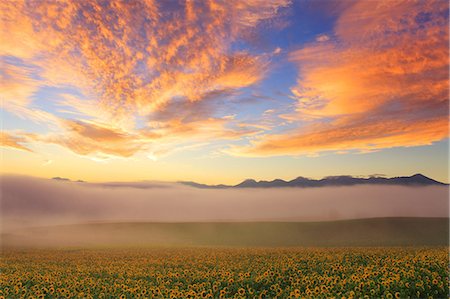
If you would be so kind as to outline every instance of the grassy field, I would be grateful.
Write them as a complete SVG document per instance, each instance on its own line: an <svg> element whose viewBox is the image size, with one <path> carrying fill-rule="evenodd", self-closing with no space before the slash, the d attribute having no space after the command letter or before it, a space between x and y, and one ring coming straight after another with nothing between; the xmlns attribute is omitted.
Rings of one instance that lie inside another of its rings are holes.
<svg viewBox="0 0 450 299"><path fill-rule="evenodd" d="M2 236L3 248L0 264L0 298L371 298L448 298L448 218L379 218L344 221L297 223L293 222L239 223L104 223L46 227L15 231Z"/></svg>
<svg viewBox="0 0 450 299"><path fill-rule="evenodd" d="M375 248L360 248L170 248L111 249L33 250L5 250L0 263L0 298L305 298L448 298L448 247L418 248L379 247Z"/></svg>
<svg viewBox="0 0 450 299"><path fill-rule="evenodd" d="M324 246L447 246L449 241L449 218L375 218L370 219L323 222L266 222L228 223L104 223L49 227L44 227L15 231L2 236L3 247L61 247L73 246L77 247L108 246L248 246L252 247Z"/></svg>

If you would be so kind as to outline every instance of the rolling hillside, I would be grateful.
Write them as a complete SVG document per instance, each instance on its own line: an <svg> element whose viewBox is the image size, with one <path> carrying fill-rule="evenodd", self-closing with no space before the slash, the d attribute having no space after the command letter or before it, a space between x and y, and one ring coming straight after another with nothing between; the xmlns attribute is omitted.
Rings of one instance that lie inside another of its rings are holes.
<svg viewBox="0 0 450 299"><path fill-rule="evenodd" d="M449 237L449 218L375 218L368 219L322 222L246 222L235 223L231 222L215 223L97 223L35 228L23 230L2 234L2 247L13 247L22 246L27 247L108 246L256 246L399 246L448 245Z"/></svg>

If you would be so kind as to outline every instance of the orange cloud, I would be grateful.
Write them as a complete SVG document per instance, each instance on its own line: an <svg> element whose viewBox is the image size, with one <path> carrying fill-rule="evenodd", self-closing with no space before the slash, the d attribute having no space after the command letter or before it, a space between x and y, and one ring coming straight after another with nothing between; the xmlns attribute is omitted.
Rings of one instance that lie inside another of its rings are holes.
<svg viewBox="0 0 450 299"><path fill-rule="evenodd" d="M21 150L25 151L32 152L29 148L21 144L27 141L24 138L20 137L13 136L10 134L6 132L0 132L0 146L3 147L7 147Z"/></svg>
<svg viewBox="0 0 450 299"><path fill-rule="evenodd" d="M393 147L430 144L448 137L448 109L449 63L447 1L382 1L359 1L345 8L335 24L334 39L316 41L290 54L290 59L298 65L299 71L298 85L292 88L293 97L297 102L297 111L288 117L302 123L302 128L277 135L268 135L243 148L232 148L233 153L243 155L270 155L315 153L323 151L370 150Z"/></svg>
<svg viewBox="0 0 450 299"><path fill-rule="evenodd" d="M163 4L150 1L112 1L107 3L98 1L40 1L12 3L8 1L2 1L2 7L5 17L4 46L0 52L23 59L42 68L40 75L52 84L67 84L82 88L83 92L104 104L103 108L111 109L118 114L130 112L145 114L175 97L185 97L189 100L198 100L205 93L226 88L241 88L258 82L264 73L266 63L263 57L252 56L244 52L232 53L229 48L232 42L244 33L246 29L274 16L278 8L287 5L285 0L257 1L237 2L208 1L204 2L188 1L183 4Z"/></svg>
<svg viewBox="0 0 450 299"><path fill-rule="evenodd" d="M385 121L367 121L363 119L355 120L345 125L335 126L324 125L312 127L304 131L295 131L282 135L266 136L261 140L255 141L252 146L244 147L233 147L228 152L231 154L247 156L292 155L301 154L313 154L319 152L330 151L339 152L356 149L363 152L377 150L383 148L428 145L437 140L441 140L448 137L448 119L444 118L431 119L408 122L393 119Z"/></svg>
<svg viewBox="0 0 450 299"><path fill-rule="evenodd" d="M196 102L207 100L211 94L238 89L256 84L265 76L270 56L232 49L232 43L243 38L260 23L273 18L280 8L289 4L289 0L215 1L160 2L151 0L133 1L79 1L73 0L51 1L13 1L1 0L2 22L2 34L0 44L0 55L13 57L20 62L20 66L10 66L11 80L4 83L0 89L15 105L3 106L9 111L21 116L50 122L57 127L54 132L38 139L45 142L57 143L83 155L99 154L125 156L156 146L149 141L158 138L161 143L165 140L190 137L210 139L242 135L243 128L225 128L226 122L219 118L212 118L209 114L200 115L195 124L182 121L175 115L164 121L159 130L153 128L137 129L137 117L148 118L151 113L160 110L173 101ZM69 113L78 118L79 122L67 121L51 113L32 107L31 98L41 86L71 87L81 91L84 99L64 94L56 104L60 112ZM28 66L33 68L33 75L27 70ZM211 126L208 130L200 124Z"/></svg>
<svg viewBox="0 0 450 299"><path fill-rule="evenodd" d="M104 125L96 123L80 121L65 121L64 124L67 131L65 134L51 134L44 136L39 136L35 137L36 141L58 144L65 147L78 154L83 155L89 155L95 158L102 159L106 159L112 156L129 157L136 153L144 147L144 143L137 135L124 131L119 128L114 128L108 125Z"/></svg>
<svg viewBox="0 0 450 299"><path fill-rule="evenodd" d="M43 135L32 135L22 134L24 138L19 140L26 142L40 142L56 144L64 147L80 155L90 156L96 160L105 160L115 157L128 158L140 152L150 153L155 159L159 155L165 155L183 148L194 147L200 144L204 146L213 140L236 140L246 136L250 136L261 132L261 130L246 126L228 127L229 121L225 118L191 119L177 118L172 117L168 120L149 123L148 127L143 129L125 130L120 127L115 127L110 124L77 120L60 120L65 133L51 133Z"/></svg>
<svg viewBox="0 0 450 299"><path fill-rule="evenodd" d="M2 106L13 111L16 106L28 106L31 101L30 98L37 89L38 85L36 81L30 78L31 74L31 69L24 67L19 67L2 61L2 66L0 72L0 96L2 99Z"/></svg>

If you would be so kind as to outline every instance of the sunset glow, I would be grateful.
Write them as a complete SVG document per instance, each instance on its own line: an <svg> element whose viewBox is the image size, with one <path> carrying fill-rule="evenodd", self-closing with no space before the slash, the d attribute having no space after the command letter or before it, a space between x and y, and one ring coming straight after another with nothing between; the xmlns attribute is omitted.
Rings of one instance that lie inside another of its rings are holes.
<svg viewBox="0 0 450 299"><path fill-rule="evenodd" d="M165 181L191 180L207 183L236 183L248 177L259 179L291 179L298 176L317 177L342 174L357 175L385 174L390 176L422 173L448 183L448 108L449 100L448 1L292 1L285 0L219 1L79 1L73 0L49 1L1 0L0 71L2 172L43 177L57 176L94 181L160 180Z"/></svg>

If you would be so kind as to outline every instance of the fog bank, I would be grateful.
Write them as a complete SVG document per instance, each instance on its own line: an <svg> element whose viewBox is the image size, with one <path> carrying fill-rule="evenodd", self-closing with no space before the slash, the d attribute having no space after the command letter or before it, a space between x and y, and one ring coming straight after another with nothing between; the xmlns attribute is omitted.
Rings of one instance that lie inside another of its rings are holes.
<svg viewBox="0 0 450 299"><path fill-rule="evenodd" d="M175 183L156 183L98 184L61 181L21 176L3 175L1 179L1 211L3 232L18 227L94 222L202 222L229 221L323 221L380 217L448 217L448 186L430 186L422 187L361 185L344 187L254 189L199 189Z"/></svg>

